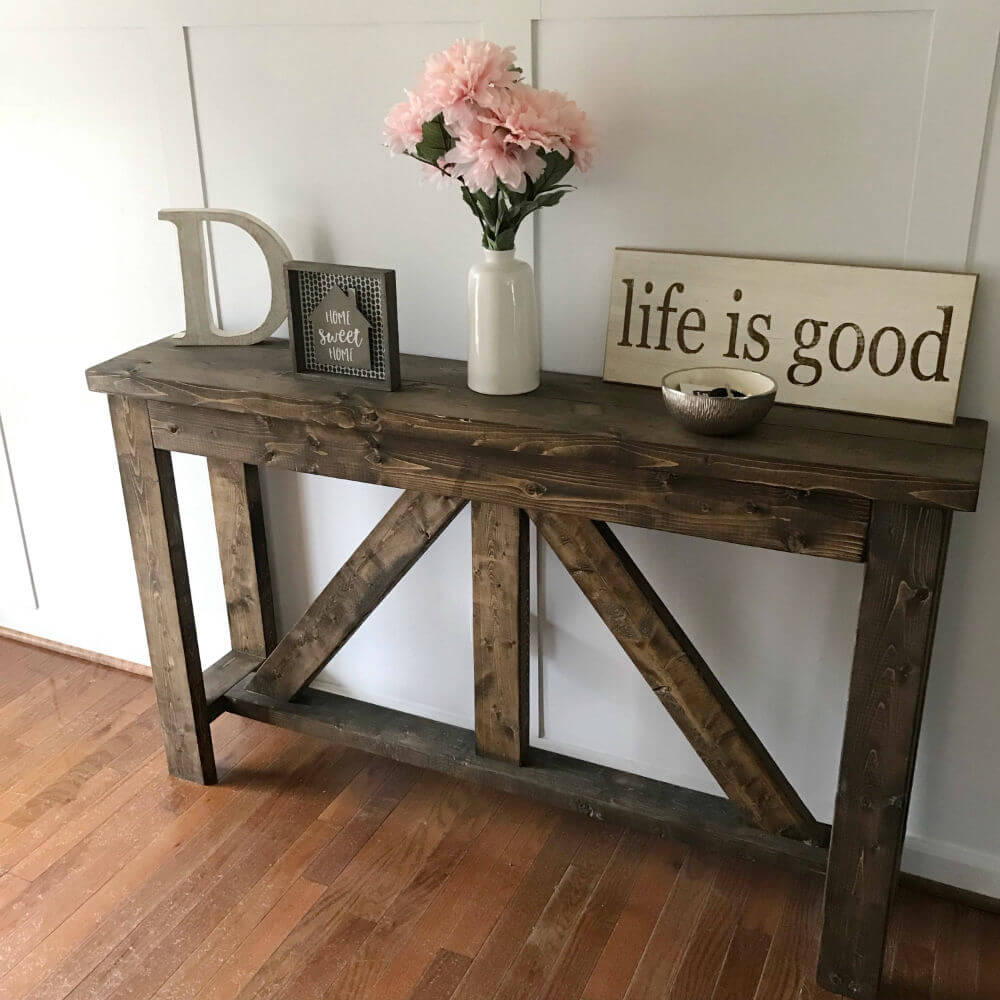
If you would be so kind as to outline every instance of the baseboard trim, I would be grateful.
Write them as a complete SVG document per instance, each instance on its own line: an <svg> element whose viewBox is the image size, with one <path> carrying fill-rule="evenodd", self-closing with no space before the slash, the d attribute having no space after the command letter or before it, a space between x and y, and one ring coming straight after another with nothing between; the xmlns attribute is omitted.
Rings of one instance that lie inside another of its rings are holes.
<svg viewBox="0 0 1000 1000"><path fill-rule="evenodd" d="M12 641L79 659L99 665L151 678L151 668L147 665L111 656L61 642L12 629L4 626L0 626L0 638L7 639Z"/></svg>

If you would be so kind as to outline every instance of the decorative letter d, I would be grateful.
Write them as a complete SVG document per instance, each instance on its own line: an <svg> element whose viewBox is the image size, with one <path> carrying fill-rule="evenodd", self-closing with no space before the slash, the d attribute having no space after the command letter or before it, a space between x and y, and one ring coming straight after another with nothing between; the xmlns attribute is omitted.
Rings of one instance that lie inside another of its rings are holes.
<svg viewBox="0 0 1000 1000"><path fill-rule="evenodd" d="M177 209L159 211L159 219L173 222L178 230L185 308L186 329L179 339L180 343L191 345L249 345L263 341L276 331L288 314L283 264L292 259L291 252L277 233L258 218L242 211L214 209ZM208 294L207 271L202 226L206 222L225 222L238 226L250 235L260 248L266 260L271 288L271 302L267 316L255 330L227 335L215 323Z"/></svg>

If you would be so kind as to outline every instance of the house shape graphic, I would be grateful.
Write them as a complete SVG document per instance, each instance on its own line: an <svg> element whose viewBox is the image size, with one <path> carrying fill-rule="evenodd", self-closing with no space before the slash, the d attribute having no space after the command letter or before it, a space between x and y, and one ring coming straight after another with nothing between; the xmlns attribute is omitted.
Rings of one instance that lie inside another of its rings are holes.
<svg viewBox="0 0 1000 1000"><path fill-rule="evenodd" d="M314 334L313 338L317 363L339 365L357 369L371 370L370 325L358 306L356 290L350 287L346 292L334 284L309 315Z"/></svg>

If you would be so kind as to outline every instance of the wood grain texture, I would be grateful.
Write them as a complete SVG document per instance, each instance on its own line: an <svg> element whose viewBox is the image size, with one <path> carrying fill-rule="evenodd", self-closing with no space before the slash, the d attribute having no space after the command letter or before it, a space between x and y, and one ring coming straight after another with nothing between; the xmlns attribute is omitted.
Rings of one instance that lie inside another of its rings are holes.
<svg viewBox="0 0 1000 1000"><path fill-rule="evenodd" d="M147 410L143 401L112 395L109 404L157 698L170 773L200 783L213 783L216 775L184 548L170 454L153 448Z"/></svg>
<svg viewBox="0 0 1000 1000"><path fill-rule="evenodd" d="M224 695L223 704L227 711L338 742L415 766L424 767L533 798L593 817L626 823L637 828L719 850L730 850L745 858L753 858L818 872L825 869L825 850L789 837L776 837L747 822L742 811L720 796L710 795L533 748L524 767L476 754L473 733L467 730L311 688L305 689L294 702L280 702L255 693L244 680Z"/></svg>
<svg viewBox="0 0 1000 1000"><path fill-rule="evenodd" d="M312 680L465 505L465 500L407 491L399 498L265 661L252 680L251 686L254 691L279 700L288 700Z"/></svg>
<svg viewBox="0 0 1000 1000"><path fill-rule="evenodd" d="M482 396L466 388L464 363L403 355L403 389L395 393L341 391L325 381L288 372L286 342L273 340L246 350L226 346L188 352L167 340L144 346L88 370L88 384L93 390L198 408L343 429L353 432L359 461L377 465L394 436L409 441L432 434L441 442L463 443L479 452L494 451L522 457L563 455L562 468L591 468L593 483L600 483L600 469L621 464L667 475L703 477L810 491L833 491L856 497L933 504L958 509L975 509L986 433L985 422L961 418L953 428L777 406L751 433L733 438L707 439L684 431L665 417L662 401L655 390L606 384L591 377L545 373L538 391L516 398ZM526 462L517 481L523 493L532 478Z"/></svg>
<svg viewBox="0 0 1000 1000"><path fill-rule="evenodd" d="M950 526L950 513L940 510L882 503L874 505L867 563L849 695L826 886L824 931L819 967L819 982L832 991L867 1000L874 1000L879 990L888 917L898 872Z"/></svg>
<svg viewBox="0 0 1000 1000"><path fill-rule="evenodd" d="M866 499L712 477L696 462L662 459L642 445L612 446L573 432L534 432L527 441L522 430L466 421L445 428L438 415L396 417L360 411L346 414L343 423L334 425L152 402L154 439L159 447L296 471L519 506L528 506L778 550L856 561L863 557L869 505Z"/></svg>
<svg viewBox="0 0 1000 1000"><path fill-rule="evenodd" d="M232 645L233 650L263 657L273 650L277 641L259 474L255 466L209 457L208 467Z"/></svg>
<svg viewBox="0 0 1000 1000"><path fill-rule="evenodd" d="M582 519L531 511L532 517L546 540L731 800L764 830L822 844L823 836L817 823L704 661L607 526Z"/></svg>
<svg viewBox="0 0 1000 1000"><path fill-rule="evenodd" d="M529 609L529 571L528 518L522 510L498 504L475 502L472 506L473 638L475 686L475 727L477 752L513 763L521 763L528 749Z"/></svg>
<svg viewBox="0 0 1000 1000"><path fill-rule="evenodd" d="M60 798L59 789L79 788L77 763L63 757L67 744L51 737L32 767L50 807L34 823L61 810L61 820L16 869L0 876L0 1000L236 1000L253 996L365 1000L492 1000L510 998L621 1000L625 994L669 1000L710 1000L708 983L717 982L712 1000L830 1000L812 981L820 915L818 877L703 853L693 865L684 846L510 796L480 792L413 767L404 791L382 806L381 822L354 821L381 792L373 757L226 714L212 723L221 783L206 788L166 777L156 727L136 727L137 688L150 705L150 681L125 677L120 700L98 699L90 721L98 754L130 734L139 750L122 756L118 781L98 797ZM997 994L1000 917L904 890L894 904L894 944L884 986L884 1000L994 1000ZM108 670L0 641L0 677L31 675L42 687L74 667L99 680ZM14 719L10 706L21 705L24 731L45 721L53 709L43 700L20 701L32 688L0 686L0 719ZM357 834L350 857L326 885L310 881L309 868L350 828ZM20 806L14 790L27 775L15 769L0 775L0 825Z"/></svg>
<svg viewBox="0 0 1000 1000"><path fill-rule="evenodd" d="M231 650L205 670L203 674L206 702L210 718L214 719L223 711L222 696L237 683L259 668L263 658L241 651Z"/></svg>

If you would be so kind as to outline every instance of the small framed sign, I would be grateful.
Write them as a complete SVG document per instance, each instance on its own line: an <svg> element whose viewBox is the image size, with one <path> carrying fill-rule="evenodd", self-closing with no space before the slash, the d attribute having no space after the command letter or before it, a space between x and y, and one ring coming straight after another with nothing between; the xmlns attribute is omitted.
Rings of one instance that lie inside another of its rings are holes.
<svg viewBox="0 0 1000 1000"><path fill-rule="evenodd" d="M395 285L395 272L391 270L291 261L285 265L289 305L289 337L295 371L307 373L327 374L349 382L383 390L396 390L400 385Z"/></svg>
<svg viewBox="0 0 1000 1000"><path fill-rule="evenodd" d="M750 369L768 375L777 383L777 402L949 424L954 422L977 276L969 274L701 255L692 253L615 248L603 376L605 380L657 387L665 374L688 368L708 366Z"/></svg>

